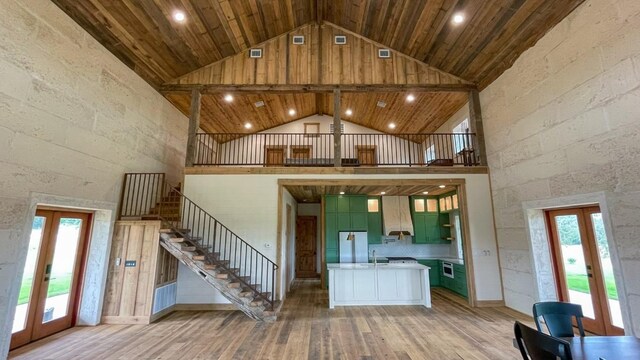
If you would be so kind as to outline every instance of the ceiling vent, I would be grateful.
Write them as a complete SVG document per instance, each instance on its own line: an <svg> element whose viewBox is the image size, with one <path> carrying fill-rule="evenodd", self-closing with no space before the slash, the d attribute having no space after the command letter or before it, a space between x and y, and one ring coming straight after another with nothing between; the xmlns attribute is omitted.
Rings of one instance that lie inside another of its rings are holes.
<svg viewBox="0 0 640 360"><path fill-rule="evenodd" d="M302 35L294 35L292 39L292 43L295 45L300 45L304 44L304 36Z"/></svg>
<svg viewBox="0 0 640 360"><path fill-rule="evenodd" d="M334 43L337 45L343 45L347 43L347 39L345 35L336 35L334 38Z"/></svg>
<svg viewBox="0 0 640 360"><path fill-rule="evenodd" d="M254 49L250 49L250 58L262 58L262 49L258 48L252 48Z"/></svg>
<svg viewBox="0 0 640 360"><path fill-rule="evenodd" d="M386 106L386 102L380 100L380 101L377 102L377 106L381 108L387 107Z"/></svg>
<svg viewBox="0 0 640 360"><path fill-rule="evenodd" d="M258 107L263 107L265 105L264 101L258 101L254 103L255 107L260 108Z"/></svg>
<svg viewBox="0 0 640 360"><path fill-rule="evenodd" d="M389 58L391 57L391 53L390 49L378 49L378 57L381 58Z"/></svg>

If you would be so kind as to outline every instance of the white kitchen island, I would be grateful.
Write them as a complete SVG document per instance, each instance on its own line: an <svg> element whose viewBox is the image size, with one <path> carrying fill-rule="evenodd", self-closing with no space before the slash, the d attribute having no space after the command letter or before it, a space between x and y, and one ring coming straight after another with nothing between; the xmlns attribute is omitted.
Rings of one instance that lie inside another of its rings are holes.
<svg viewBox="0 0 640 360"><path fill-rule="evenodd" d="M421 305L431 308L431 299L429 277L429 267L419 264L404 264L338 263L336 264L327 264L329 275L329 306L332 310L336 306L394 305Z"/></svg>

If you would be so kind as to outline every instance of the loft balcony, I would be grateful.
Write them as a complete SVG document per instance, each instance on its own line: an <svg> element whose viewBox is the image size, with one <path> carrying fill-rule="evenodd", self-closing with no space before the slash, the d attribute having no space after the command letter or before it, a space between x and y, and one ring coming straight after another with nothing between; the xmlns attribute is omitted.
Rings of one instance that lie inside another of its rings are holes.
<svg viewBox="0 0 640 360"><path fill-rule="evenodd" d="M343 133L336 142L333 133L257 133L253 134L225 133L200 133L196 135L194 166L201 167L303 167L307 168L326 167L471 167L480 165L480 157L476 134L468 132L462 133L381 134L377 133ZM339 149L339 156L335 156L336 148Z"/></svg>

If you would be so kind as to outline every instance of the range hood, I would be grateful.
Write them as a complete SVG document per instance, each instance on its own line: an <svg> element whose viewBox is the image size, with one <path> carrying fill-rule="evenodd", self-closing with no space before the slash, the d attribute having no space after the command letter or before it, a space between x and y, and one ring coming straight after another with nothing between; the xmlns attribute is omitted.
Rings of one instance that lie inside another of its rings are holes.
<svg viewBox="0 0 640 360"><path fill-rule="evenodd" d="M410 210L409 196L382 196L383 221L384 231L385 235L392 236L397 236L401 234L406 235L414 235L412 220Z"/></svg>

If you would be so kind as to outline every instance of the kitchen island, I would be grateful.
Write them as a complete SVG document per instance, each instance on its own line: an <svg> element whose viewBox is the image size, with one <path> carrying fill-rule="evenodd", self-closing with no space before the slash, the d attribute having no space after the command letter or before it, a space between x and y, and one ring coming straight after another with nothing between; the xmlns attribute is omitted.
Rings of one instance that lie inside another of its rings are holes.
<svg viewBox="0 0 640 360"><path fill-rule="evenodd" d="M337 264L326 264L329 272L329 306L332 310L336 306L396 305L422 305L431 308L431 299L429 279L429 273L430 267L418 264L382 264L360 263L335 263Z"/></svg>

